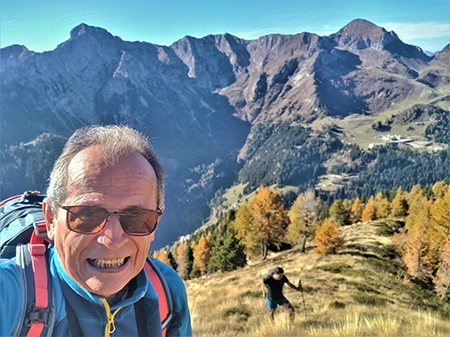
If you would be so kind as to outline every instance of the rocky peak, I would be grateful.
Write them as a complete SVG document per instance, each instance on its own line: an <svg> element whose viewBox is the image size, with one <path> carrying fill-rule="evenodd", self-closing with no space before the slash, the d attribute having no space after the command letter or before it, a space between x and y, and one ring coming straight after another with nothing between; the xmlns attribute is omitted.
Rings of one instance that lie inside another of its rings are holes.
<svg viewBox="0 0 450 337"><path fill-rule="evenodd" d="M57 49L59 49L64 46L73 45L74 43L82 48L96 48L101 45L106 46L106 45L117 46L117 43L123 42L118 36L114 36L105 29L98 27L90 26L84 23L82 23L70 30L70 38L64 42L59 45Z"/></svg>
<svg viewBox="0 0 450 337"><path fill-rule="evenodd" d="M0 57L0 71L3 71L7 67L14 67L19 65L23 63L27 59L31 56L35 54L33 51L29 51L24 45L12 45L1 49Z"/></svg>
<svg viewBox="0 0 450 337"><path fill-rule="evenodd" d="M364 19L354 19L340 30L339 29L338 34L341 33L349 35L357 35L369 37L375 37L385 33L386 31L384 28L380 27L369 21Z"/></svg>
<svg viewBox="0 0 450 337"><path fill-rule="evenodd" d="M387 51L394 54L408 58L416 58L425 61L429 61L430 57L425 54L419 47L414 46L403 43L399 38L396 33L392 31L388 32L383 28L376 25L369 21L362 19L355 19L336 33L331 35L330 38L334 39L339 45L341 48L350 50L355 52L366 49L372 49L378 51Z"/></svg>
<svg viewBox="0 0 450 337"><path fill-rule="evenodd" d="M84 34L88 34L101 37L112 37L112 34L110 33L106 30L102 28L98 27L90 26L84 23L82 23L72 29L70 33L70 39L73 39Z"/></svg>
<svg viewBox="0 0 450 337"><path fill-rule="evenodd" d="M195 57L192 46L195 38L190 36L186 36L175 42L170 46L174 51L176 55L184 64L188 66L189 70L188 76L192 78L196 78L195 67Z"/></svg>
<svg viewBox="0 0 450 337"><path fill-rule="evenodd" d="M447 44L443 49L435 54L433 60L434 61L442 62L448 66L450 63L450 44Z"/></svg>
<svg viewBox="0 0 450 337"><path fill-rule="evenodd" d="M249 65L250 55L246 48L248 42L244 40L230 34L226 33L227 34L214 35L216 47L217 45L218 50L225 54L230 60L235 72L236 72Z"/></svg>
<svg viewBox="0 0 450 337"><path fill-rule="evenodd" d="M170 46L174 51L177 57L185 64L189 67L189 71L188 76L196 79L199 85L206 88L213 89L230 85L235 78L233 72L234 68L230 61L231 57L234 52L228 43L223 44L222 39L213 35L209 35L200 39L189 36L186 36L174 43ZM233 57L236 63L237 57Z"/></svg>
<svg viewBox="0 0 450 337"><path fill-rule="evenodd" d="M360 50L370 48L378 50L383 50L386 44L398 39L397 35L393 32L388 32L383 28L376 25L369 21L362 19L355 19L330 37L334 38L340 46L355 50Z"/></svg>

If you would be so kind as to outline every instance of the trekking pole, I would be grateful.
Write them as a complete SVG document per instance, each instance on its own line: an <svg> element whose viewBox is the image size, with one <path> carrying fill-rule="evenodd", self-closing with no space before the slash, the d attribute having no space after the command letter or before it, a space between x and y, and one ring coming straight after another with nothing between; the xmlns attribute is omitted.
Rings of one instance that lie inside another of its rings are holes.
<svg viewBox="0 0 450 337"><path fill-rule="evenodd" d="M303 288L301 282L301 280L298 281L298 286L297 288L301 289L302 298L304 307L305 315L307 319L307 314L305 301L304 297Z"/></svg>
<svg viewBox="0 0 450 337"><path fill-rule="evenodd" d="M262 274L260 274L260 277L263 283L263 302L264 304L265 296L265 292L264 279Z"/></svg>

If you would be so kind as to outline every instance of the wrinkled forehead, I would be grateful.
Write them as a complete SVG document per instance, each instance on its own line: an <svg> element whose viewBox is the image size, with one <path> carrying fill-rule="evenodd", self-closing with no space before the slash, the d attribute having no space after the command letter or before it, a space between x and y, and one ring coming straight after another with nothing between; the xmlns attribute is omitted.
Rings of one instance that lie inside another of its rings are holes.
<svg viewBox="0 0 450 337"><path fill-rule="evenodd" d="M128 154L120 158L114 163L109 162L106 160L101 147L91 147L78 152L71 161L68 167L68 189L69 195L80 194L86 193L101 182L105 184L105 180L110 179L112 187L119 179L124 186L128 180L131 183L138 178L142 181L150 184L155 187L155 196L156 194L156 175L154 169L150 164L141 154L135 153Z"/></svg>
<svg viewBox="0 0 450 337"><path fill-rule="evenodd" d="M105 172L108 166L102 155L100 149L94 148L88 148L81 151L74 156L70 163L68 167L68 184L69 190L74 184L78 187L89 182L94 180L96 176L98 176Z"/></svg>

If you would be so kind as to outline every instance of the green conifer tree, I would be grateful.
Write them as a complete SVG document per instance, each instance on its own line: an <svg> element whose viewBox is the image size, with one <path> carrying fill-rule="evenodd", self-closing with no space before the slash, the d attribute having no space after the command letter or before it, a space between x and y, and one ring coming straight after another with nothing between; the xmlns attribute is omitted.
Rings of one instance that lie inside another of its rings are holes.
<svg viewBox="0 0 450 337"><path fill-rule="evenodd" d="M169 265L175 270L177 270L178 266L178 265L174 256L171 250L169 250L167 254L168 262L169 260Z"/></svg>
<svg viewBox="0 0 450 337"><path fill-rule="evenodd" d="M346 207L345 206L344 201L340 199L334 201L329 210L329 214L330 218L334 220L339 226L342 226L350 224L350 218L351 206L350 204L350 208Z"/></svg>
<svg viewBox="0 0 450 337"><path fill-rule="evenodd" d="M236 237L232 226L229 225L225 234L219 236L212 241L212 245L211 258L208 265L208 271L213 272L219 270L222 272L230 271L245 265L246 259L245 248Z"/></svg>
<svg viewBox="0 0 450 337"><path fill-rule="evenodd" d="M193 269L194 256L193 255L193 250L192 246L190 242L187 243L185 259L186 266L185 268L184 279L187 280L191 277L191 273Z"/></svg>

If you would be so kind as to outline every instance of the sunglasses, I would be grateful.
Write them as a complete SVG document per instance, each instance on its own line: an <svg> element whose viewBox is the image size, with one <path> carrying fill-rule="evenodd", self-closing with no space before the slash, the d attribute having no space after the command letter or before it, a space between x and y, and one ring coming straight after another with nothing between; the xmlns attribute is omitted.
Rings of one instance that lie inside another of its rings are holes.
<svg viewBox="0 0 450 337"><path fill-rule="evenodd" d="M109 220L110 216L117 215L124 232L130 235L137 236L143 236L148 235L154 232L157 226L160 217L163 213L160 209L152 210L136 207L131 207L118 212L109 212L106 208L95 206L64 206L60 205L59 207L67 211L66 222L67 226L70 230L80 234L96 234L104 229Z"/></svg>

